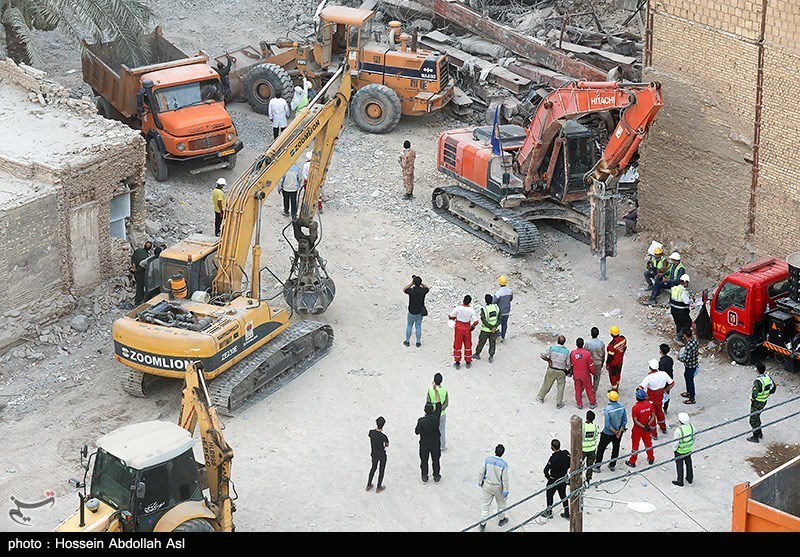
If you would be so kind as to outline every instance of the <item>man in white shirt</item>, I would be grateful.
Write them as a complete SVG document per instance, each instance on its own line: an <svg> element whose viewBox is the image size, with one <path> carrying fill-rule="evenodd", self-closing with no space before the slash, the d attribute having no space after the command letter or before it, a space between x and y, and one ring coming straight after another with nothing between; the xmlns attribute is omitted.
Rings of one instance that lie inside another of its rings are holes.
<svg viewBox="0 0 800 557"><path fill-rule="evenodd" d="M269 101L268 115L272 123L274 139L277 139L280 134L287 126L291 114L289 106L286 100L281 97L274 97Z"/></svg>
<svg viewBox="0 0 800 557"><path fill-rule="evenodd" d="M666 422L663 407L663 400L664 394L670 391L674 385L674 380L664 371L659 370L659 361L656 359L652 359L648 362L649 372L640 383L639 387L646 390L647 396L654 406L655 414L657 423L662 433L667 433ZM650 433L654 439L657 438L657 432Z"/></svg>
<svg viewBox="0 0 800 557"><path fill-rule="evenodd" d="M472 332L478 324L478 318L476 313L471 306L472 299L470 295L466 295L463 300L462 304L454 308L449 315L449 319L455 322L453 353L455 362L453 366L457 369L460 368L462 356L462 346L467 369L471 367L472 359Z"/></svg>

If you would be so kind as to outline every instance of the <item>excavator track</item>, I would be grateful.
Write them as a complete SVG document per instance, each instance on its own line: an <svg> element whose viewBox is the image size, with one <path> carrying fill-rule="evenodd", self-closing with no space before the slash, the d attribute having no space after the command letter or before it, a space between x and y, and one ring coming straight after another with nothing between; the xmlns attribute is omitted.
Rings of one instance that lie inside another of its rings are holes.
<svg viewBox="0 0 800 557"><path fill-rule="evenodd" d="M459 186L446 186L439 188L435 188L432 197L433 210L442 217L511 255L522 255L532 252L541 243L537 226L523 218L514 209L505 209L482 195ZM477 206L478 210L468 214L466 211L455 212L458 203L452 203L460 198L468 202L471 210ZM491 220L487 220L485 211L491 216ZM493 228L495 233L490 232Z"/></svg>
<svg viewBox="0 0 800 557"><path fill-rule="evenodd" d="M131 368L125 367L122 371L123 376L122 383L122 388L124 392L132 396L140 398L145 398L152 389L155 384L159 381L160 377L144 373Z"/></svg>
<svg viewBox="0 0 800 557"><path fill-rule="evenodd" d="M323 323L307 320L291 326L273 339L209 383L209 393L212 403L220 413L230 416L236 410L241 407L250 396L257 392L273 392L298 376L329 352L332 346L334 336L332 327Z"/></svg>

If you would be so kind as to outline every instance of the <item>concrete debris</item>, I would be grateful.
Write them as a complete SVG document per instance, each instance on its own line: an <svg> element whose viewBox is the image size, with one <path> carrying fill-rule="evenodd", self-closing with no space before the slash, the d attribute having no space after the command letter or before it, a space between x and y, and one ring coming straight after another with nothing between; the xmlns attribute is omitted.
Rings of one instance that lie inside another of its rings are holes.
<svg viewBox="0 0 800 557"><path fill-rule="evenodd" d="M78 314L71 319L69 324L71 328L79 332L86 332L89 327L89 319L86 315Z"/></svg>

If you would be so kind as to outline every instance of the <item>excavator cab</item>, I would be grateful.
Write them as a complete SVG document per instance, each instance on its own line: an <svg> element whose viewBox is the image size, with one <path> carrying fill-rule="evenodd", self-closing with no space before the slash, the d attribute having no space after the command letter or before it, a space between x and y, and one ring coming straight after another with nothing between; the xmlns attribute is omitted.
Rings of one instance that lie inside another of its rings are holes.
<svg viewBox="0 0 800 557"><path fill-rule="evenodd" d="M163 250L158 257L152 257L147 261L145 285L146 300L161 292L171 292L170 280L179 273L186 281L186 289L190 298L197 291L208 292L212 285L213 280L217 272L216 257L218 238L199 234L194 234L175 245Z"/></svg>
<svg viewBox="0 0 800 557"><path fill-rule="evenodd" d="M553 142L553 146L550 152L543 162L542 166L552 173L550 183L550 195L560 202L568 202L578 198L584 199L589 186L584 178L587 173L592 171L598 159L597 149L592 131L586 126L574 120L565 120L558 138Z"/></svg>

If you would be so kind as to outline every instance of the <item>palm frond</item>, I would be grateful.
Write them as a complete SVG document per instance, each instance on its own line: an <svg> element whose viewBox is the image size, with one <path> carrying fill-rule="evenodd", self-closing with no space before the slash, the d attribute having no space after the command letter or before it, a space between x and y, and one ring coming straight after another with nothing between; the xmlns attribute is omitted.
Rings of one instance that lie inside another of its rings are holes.
<svg viewBox="0 0 800 557"><path fill-rule="evenodd" d="M10 26L14 31L22 44L23 44L32 63L36 65L41 63L41 59L38 52L35 48L32 41L30 25L22 10L15 6L7 4L5 9L2 14L3 23ZM7 42L9 37L6 37Z"/></svg>

